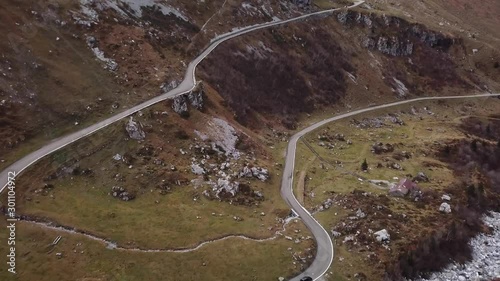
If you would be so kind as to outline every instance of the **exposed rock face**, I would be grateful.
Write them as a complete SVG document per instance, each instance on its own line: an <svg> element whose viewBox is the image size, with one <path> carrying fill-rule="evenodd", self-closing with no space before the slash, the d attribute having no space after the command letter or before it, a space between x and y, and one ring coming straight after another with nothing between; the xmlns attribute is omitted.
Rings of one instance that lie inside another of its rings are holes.
<svg viewBox="0 0 500 281"><path fill-rule="evenodd" d="M337 14L337 20L341 23L345 25L349 23L354 22L358 24L361 24L368 27L372 27L373 22L371 14L354 13L350 11L343 10Z"/></svg>
<svg viewBox="0 0 500 281"><path fill-rule="evenodd" d="M193 91L188 94L188 98L190 102L191 105L195 108L199 110L202 110L204 105L204 93L203 91L199 91L197 92Z"/></svg>
<svg viewBox="0 0 500 281"><path fill-rule="evenodd" d="M191 169L194 174L199 175L205 174L205 170L198 164L193 163L191 166Z"/></svg>
<svg viewBox="0 0 500 281"><path fill-rule="evenodd" d="M203 110L204 104L204 89L202 84L200 83L194 90L187 94L176 96L173 100L172 109L177 113L183 117L188 117L189 115L188 109L188 104L195 108L199 110ZM171 88L169 85L167 88Z"/></svg>
<svg viewBox="0 0 500 281"><path fill-rule="evenodd" d="M451 45L455 43L455 40L437 32L431 31L423 26L416 24L412 24L402 19L395 17L383 15L384 16L378 16L371 14L360 13L352 10L342 11L337 14L337 20L344 25L359 25L363 27L367 27L372 29L372 34L364 38L362 42L363 46L369 49L376 50L390 56L409 56L413 54L416 43L422 43L432 48L438 47L446 51ZM384 30L384 33L376 32L379 30ZM390 35L392 30L397 31Z"/></svg>
<svg viewBox="0 0 500 281"><path fill-rule="evenodd" d="M165 93L166 93L175 88L179 85L179 82L175 80L174 80L169 83L164 83L161 87L162 91Z"/></svg>
<svg viewBox="0 0 500 281"><path fill-rule="evenodd" d="M226 121L222 119L218 118L214 118L208 122L207 133L213 141L212 145L212 149L219 152L223 153L227 156L231 156L234 158L239 158L240 153L236 147L239 140L238 131Z"/></svg>
<svg viewBox="0 0 500 281"><path fill-rule="evenodd" d="M205 96L204 88L203 84L200 82L195 89L188 94L188 98L191 105L192 106L198 110L203 110L204 104L204 94Z"/></svg>
<svg viewBox="0 0 500 281"><path fill-rule="evenodd" d="M219 178L216 183L213 184L213 190L216 194L217 197L219 197L221 193L225 192L226 193L231 194L231 196L235 196L239 189L239 183L237 182L231 182L231 181L227 179Z"/></svg>
<svg viewBox="0 0 500 281"><path fill-rule="evenodd" d="M140 140L146 139L145 138L145 133L142 128L142 125L139 123L134 121L132 116L130 118L125 128L128 134L131 139Z"/></svg>
<svg viewBox="0 0 500 281"><path fill-rule="evenodd" d="M175 97L173 100L172 108L174 111L175 112L182 116L188 113L188 110L187 99L185 95L182 95Z"/></svg>

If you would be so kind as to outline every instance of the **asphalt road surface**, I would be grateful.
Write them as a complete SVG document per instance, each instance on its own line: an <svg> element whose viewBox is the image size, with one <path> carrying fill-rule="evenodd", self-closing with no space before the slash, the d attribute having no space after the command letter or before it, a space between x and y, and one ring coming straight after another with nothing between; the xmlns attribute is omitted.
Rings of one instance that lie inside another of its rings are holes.
<svg viewBox="0 0 500 281"><path fill-rule="evenodd" d="M170 98L187 93L193 90L196 84L195 70L198 65L203 60L220 44L232 38L240 36L250 32L262 29L269 27L281 25L319 15L328 14L334 11L346 8L337 8L339 9L331 9L308 14L286 20L281 20L259 24L239 29L233 31L217 37L211 41L210 45L197 57L189 63L183 80L178 87L170 91L124 111L95 124L81 130L60 138L53 140L41 148L25 156L5 169L0 174L0 194L4 190L7 184L9 172L14 172L18 175L28 167L42 158L70 144L112 124L145 108ZM360 1L347 8L355 7L365 2Z"/></svg>

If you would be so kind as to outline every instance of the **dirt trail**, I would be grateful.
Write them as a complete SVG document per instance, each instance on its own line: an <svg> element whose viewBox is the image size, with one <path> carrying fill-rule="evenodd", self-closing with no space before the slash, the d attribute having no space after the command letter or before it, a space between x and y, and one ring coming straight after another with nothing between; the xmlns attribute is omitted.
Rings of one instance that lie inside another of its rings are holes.
<svg viewBox="0 0 500 281"><path fill-rule="evenodd" d="M240 239L258 242L264 242L274 240L282 236L286 226L291 220L285 220L281 230L277 230L274 235L266 238L259 239L240 234L231 234L205 241L203 241L191 247L171 248L166 248L162 249L158 248L154 249L148 249L139 247L131 248L121 246L112 241L105 238L99 237L87 232L70 227L49 223L51 222L43 222L26 218L20 219L20 221L38 226L43 228L55 230L76 235L81 235L93 240L98 241L106 245L107 248L111 249L115 249L123 251L148 252L159 252L182 253L193 252L208 244L229 239Z"/></svg>
<svg viewBox="0 0 500 281"><path fill-rule="evenodd" d="M297 198L298 202L302 205L304 204L305 181L305 179L307 171L312 163L317 159L317 156L313 155L315 156L310 157L305 165L301 171L299 177L297 184Z"/></svg>

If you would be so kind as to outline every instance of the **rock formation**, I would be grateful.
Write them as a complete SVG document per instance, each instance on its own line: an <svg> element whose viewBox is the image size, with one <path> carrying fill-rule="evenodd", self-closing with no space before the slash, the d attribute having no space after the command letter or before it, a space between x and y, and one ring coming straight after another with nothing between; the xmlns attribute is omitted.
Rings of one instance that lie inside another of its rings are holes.
<svg viewBox="0 0 500 281"><path fill-rule="evenodd" d="M142 126L139 122L135 122L131 116L125 128L130 138L136 140L141 140L145 139L145 133L142 128Z"/></svg>

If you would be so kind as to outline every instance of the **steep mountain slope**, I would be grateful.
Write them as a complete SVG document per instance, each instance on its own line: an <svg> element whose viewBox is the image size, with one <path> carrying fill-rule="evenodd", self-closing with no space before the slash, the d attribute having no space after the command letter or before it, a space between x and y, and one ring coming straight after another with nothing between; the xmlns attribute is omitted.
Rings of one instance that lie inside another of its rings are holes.
<svg viewBox="0 0 500 281"><path fill-rule="evenodd" d="M316 19L262 31L229 42L217 50L202 65L203 77L221 93L235 110L239 121L245 123L255 112L264 113L271 117L283 118L283 122L292 129L297 113L306 112L311 113L314 109L334 104L341 98L348 97L355 99L380 97L388 99L416 96L464 92L475 90L487 90L492 78L497 79L494 69L477 69L477 73L470 72L463 60L468 56L469 41L452 34L431 30L421 24L412 23L398 17L366 11L337 12L333 17ZM486 46L484 52L496 52Z"/></svg>
<svg viewBox="0 0 500 281"><path fill-rule="evenodd" d="M244 252L254 246L245 242L234 242L230 248L239 250L230 277L237 277L240 269L247 278L274 278L292 275L307 266L315 252L306 229L284 236L275 232L282 229L289 210L279 196L279 181L282 168L283 149L289 136L294 130L334 112L418 96L470 94L500 89L499 34L495 27L498 21L493 12L499 9L499 3L490 0L467 10L465 1L369 1L353 10L345 10L247 34L222 44L200 65L197 74L202 82L193 93L157 105L135 114L133 120L120 122L45 159L21 176L19 182L19 212L34 220L71 227L129 248L167 248L184 247L236 233L260 239L280 238L272 241L274 255L252 253L252 258L265 256L276 260L272 271L255 273L254 267L246 266ZM8 0L0 3L0 28L7 36L0 46L0 168L56 137L81 128L175 87L182 78L187 64L217 36L234 29L258 23L288 18L324 8L348 5L345 1L318 0L309 5L296 5L297 1L241 0L188 1L174 0L54 0L45 2ZM204 257L175 257L184 272L199 264L213 271L210 277L216 279L220 264L207 265L205 259L215 258L203 251ZM142 254L130 257L130 270L118 276L104 275L91 278L114 279L131 275L141 279L143 258ZM37 244L36 236L53 232L26 227L18 234L26 241ZM110 264L96 267L99 273L123 268L113 252ZM179 268L165 267L154 263L155 277L171 274ZM102 252L93 247L83 254L86 262ZM25 249L25 265L31 265L29 251ZM88 278L88 273L78 271L78 278ZM232 258L234 253L224 248L222 252ZM64 272L65 278L73 272Z"/></svg>

